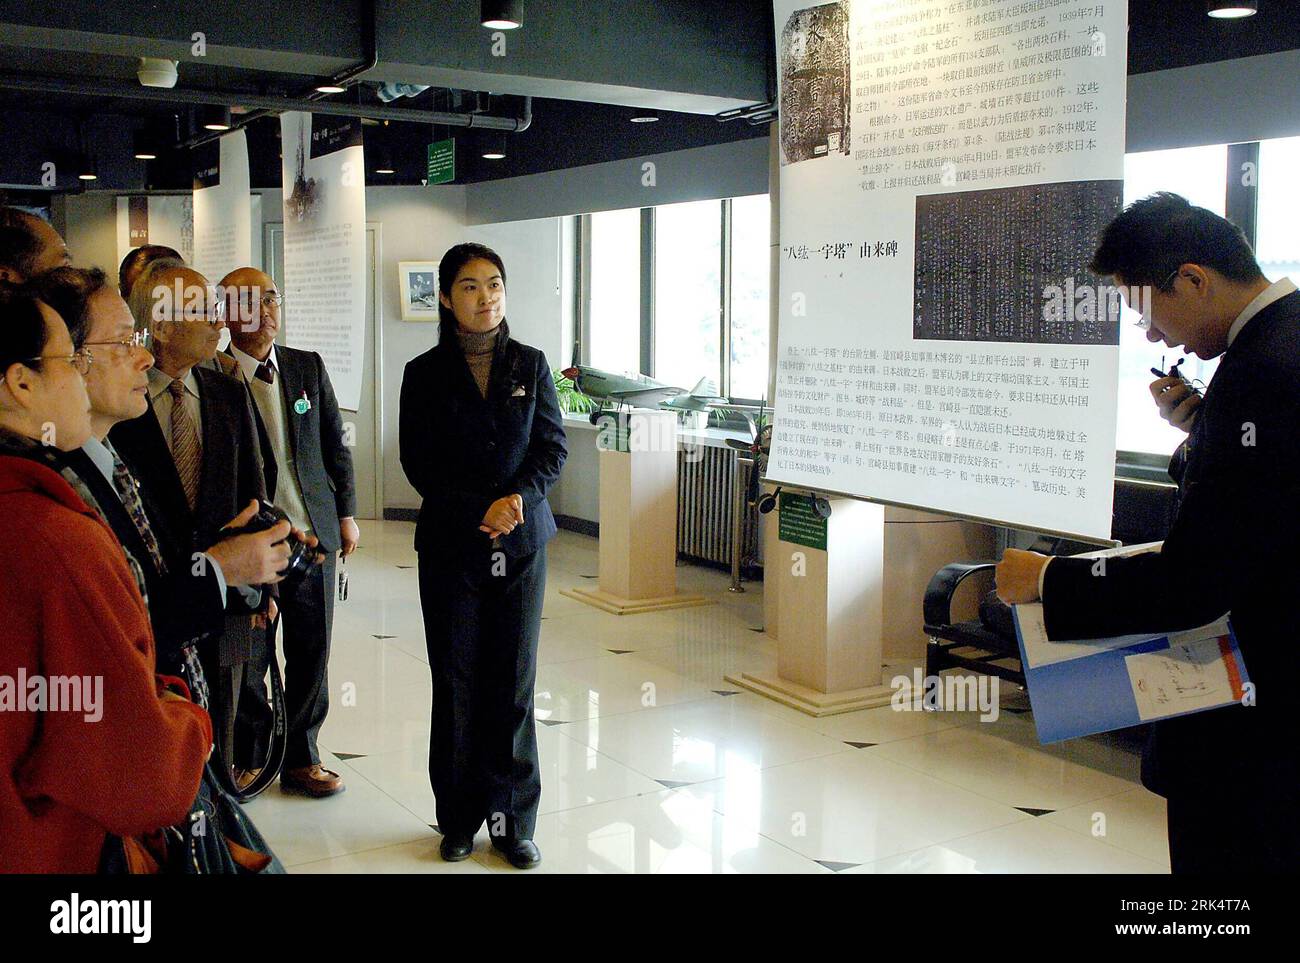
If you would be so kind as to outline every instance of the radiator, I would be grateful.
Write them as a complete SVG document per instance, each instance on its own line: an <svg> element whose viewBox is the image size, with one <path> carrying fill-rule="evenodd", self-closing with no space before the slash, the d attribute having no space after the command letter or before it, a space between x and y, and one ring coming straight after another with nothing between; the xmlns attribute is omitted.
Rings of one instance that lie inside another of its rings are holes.
<svg viewBox="0 0 1300 963"><path fill-rule="evenodd" d="M731 563L731 532L734 497L735 454L731 448L700 446L679 452L677 540L678 554L693 560L710 562L729 567ZM743 522L741 561L742 568L761 567L762 561L759 515L755 506L745 506L745 517ZM752 466L741 465L741 484L746 483Z"/></svg>

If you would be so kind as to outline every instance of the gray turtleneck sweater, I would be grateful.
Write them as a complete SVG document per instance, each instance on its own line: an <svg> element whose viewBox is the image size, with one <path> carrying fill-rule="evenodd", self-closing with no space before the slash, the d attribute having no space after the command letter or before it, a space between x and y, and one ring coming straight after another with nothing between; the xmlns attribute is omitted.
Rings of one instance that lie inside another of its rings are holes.
<svg viewBox="0 0 1300 963"><path fill-rule="evenodd" d="M486 400L492 358L500 328L500 324L487 332L471 332L458 327L457 334L460 345L475 381L482 395Z"/></svg>

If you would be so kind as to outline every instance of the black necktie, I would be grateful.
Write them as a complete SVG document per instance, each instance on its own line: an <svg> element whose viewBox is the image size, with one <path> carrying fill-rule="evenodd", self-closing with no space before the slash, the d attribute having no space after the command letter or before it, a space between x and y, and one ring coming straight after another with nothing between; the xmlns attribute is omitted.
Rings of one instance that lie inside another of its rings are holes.
<svg viewBox="0 0 1300 963"><path fill-rule="evenodd" d="M260 363L255 372L255 376L269 385L274 385L275 377L275 370L269 359Z"/></svg>

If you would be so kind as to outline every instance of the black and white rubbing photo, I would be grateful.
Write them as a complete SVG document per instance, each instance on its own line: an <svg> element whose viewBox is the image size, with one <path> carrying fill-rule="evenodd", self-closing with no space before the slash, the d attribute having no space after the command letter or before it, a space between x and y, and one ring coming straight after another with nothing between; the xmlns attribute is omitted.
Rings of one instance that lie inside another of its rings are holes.
<svg viewBox="0 0 1300 963"><path fill-rule="evenodd" d="M778 43L778 67L781 79L780 128L781 161L783 165L836 154L849 155L851 105L849 11L847 3L837 2L796 10L786 21Z"/></svg>
<svg viewBox="0 0 1300 963"><path fill-rule="evenodd" d="M1100 280L1086 269L1102 230L1121 208L1123 181L1093 180L917 196L916 200L913 337L922 340L1013 342L1044 344L1118 344L1118 297L1106 297Z"/></svg>

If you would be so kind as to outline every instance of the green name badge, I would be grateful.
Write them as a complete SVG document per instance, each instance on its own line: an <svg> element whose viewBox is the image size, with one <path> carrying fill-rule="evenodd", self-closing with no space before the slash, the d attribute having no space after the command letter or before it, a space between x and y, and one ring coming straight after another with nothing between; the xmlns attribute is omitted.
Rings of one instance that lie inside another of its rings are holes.
<svg viewBox="0 0 1300 963"><path fill-rule="evenodd" d="M302 415L306 414L311 409L311 404L307 397L305 395L294 402L294 410L297 414Z"/></svg>

